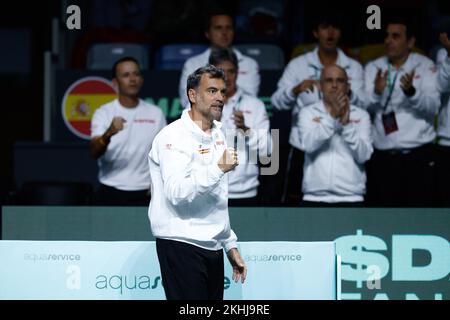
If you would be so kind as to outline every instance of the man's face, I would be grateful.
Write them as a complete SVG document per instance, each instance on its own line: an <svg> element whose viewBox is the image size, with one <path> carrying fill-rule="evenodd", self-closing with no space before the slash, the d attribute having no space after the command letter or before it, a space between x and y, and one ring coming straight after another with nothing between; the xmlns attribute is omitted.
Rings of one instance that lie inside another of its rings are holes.
<svg viewBox="0 0 450 320"><path fill-rule="evenodd" d="M346 94L349 92L349 88L348 79L346 73L342 69L335 66L330 66L332 67L327 67L323 69L320 82L321 89L323 93L324 99L325 101L329 101L334 98L338 95L342 93Z"/></svg>
<svg viewBox="0 0 450 320"><path fill-rule="evenodd" d="M116 76L113 80L114 85L118 88L119 94L125 96L134 97L138 96L140 90L143 84L143 78L140 71L139 66L135 63L131 61L125 61L117 65L116 72Z"/></svg>
<svg viewBox="0 0 450 320"><path fill-rule="evenodd" d="M341 37L341 33L340 29L334 26L330 25L319 25L319 26L313 33L314 37L318 40L319 44L320 47L326 51L335 51L338 45L339 41Z"/></svg>
<svg viewBox="0 0 450 320"><path fill-rule="evenodd" d="M214 120L220 121L222 114L222 112L226 90L226 88L224 80L219 78L210 78L210 74L203 74L198 88L196 90L192 89L189 90L189 97L192 103L192 108L199 112L202 116L211 121Z"/></svg>
<svg viewBox="0 0 450 320"><path fill-rule="evenodd" d="M221 63L214 66L221 69L224 71L226 79L226 93L228 97L231 97L237 90L236 82L237 78L238 71L234 64L229 61L225 61Z"/></svg>
<svg viewBox="0 0 450 320"><path fill-rule="evenodd" d="M400 59L406 56L413 47L415 43L415 38L407 39L407 26L400 24L389 24L386 31L385 46L386 54L389 59Z"/></svg>
<svg viewBox="0 0 450 320"><path fill-rule="evenodd" d="M234 35L234 31L233 22L231 17L226 15L217 15L211 17L210 26L208 30L205 35L210 42L212 46L220 48L226 48L230 47L233 41Z"/></svg>

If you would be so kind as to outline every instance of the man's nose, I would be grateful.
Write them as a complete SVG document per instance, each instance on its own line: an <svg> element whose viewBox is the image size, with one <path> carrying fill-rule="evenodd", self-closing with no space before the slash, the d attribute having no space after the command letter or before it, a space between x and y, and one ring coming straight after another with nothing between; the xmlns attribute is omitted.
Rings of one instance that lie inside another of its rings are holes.
<svg viewBox="0 0 450 320"><path fill-rule="evenodd" d="M225 94L223 92L219 91L217 91L215 97L216 100L219 101L223 101L224 97L225 97Z"/></svg>

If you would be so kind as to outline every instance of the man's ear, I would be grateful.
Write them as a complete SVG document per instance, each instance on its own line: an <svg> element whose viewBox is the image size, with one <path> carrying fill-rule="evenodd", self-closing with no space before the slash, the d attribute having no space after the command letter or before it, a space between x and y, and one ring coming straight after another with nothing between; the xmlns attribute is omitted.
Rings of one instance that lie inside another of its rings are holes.
<svg viewBox="0 0 450 320"><path fill-rule="evenodd" d="M205 31L204 36L205 34L206 40L207 38L209 42L210 40L210 36L209 31Z"/></svg>
<svg viewBox="0 0 450 320"><path fill-rule="evenodd" d="M189 101L193 104L194 103L196 103L196 92L193 88L189 89L188 93L188 97Z"/></svg>
<svg viewBox="0 0 450 320"><path fill-rule="evenodd" d="M415 45L416 41L416 38L415 37L411 37L408 41L408 47L411 51Z"/></svg>
<svg viewBox="0 0 450 320"><path fill-rule="evenodd" d="M314 29L312 33L315 39L318 39L318 33L316 29Z"/></svg>
<svg viewBox="0 0 450 320"><path fill-rule="evenodd" d="M119 87L118 83L117 78L113 78L112 81L112 85L113 83L114 89L115 87L117 91Z"/></svg>

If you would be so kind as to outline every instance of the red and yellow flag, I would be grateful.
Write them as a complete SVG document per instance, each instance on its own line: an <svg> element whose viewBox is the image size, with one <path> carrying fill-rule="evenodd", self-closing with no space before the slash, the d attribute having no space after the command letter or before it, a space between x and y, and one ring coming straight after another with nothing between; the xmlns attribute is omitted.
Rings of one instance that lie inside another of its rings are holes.
<svg viewBox="0 0 450 320"><path fill-rule="evenodd" d="M109 102L117 98L117 93L111 82L104 78L98 77L84 77L71 85L66 91L62 103L62 115L65 123L69 130L77 136L84 139L90 139L90 125L93 114L97 108L104 104Z"/></svg>

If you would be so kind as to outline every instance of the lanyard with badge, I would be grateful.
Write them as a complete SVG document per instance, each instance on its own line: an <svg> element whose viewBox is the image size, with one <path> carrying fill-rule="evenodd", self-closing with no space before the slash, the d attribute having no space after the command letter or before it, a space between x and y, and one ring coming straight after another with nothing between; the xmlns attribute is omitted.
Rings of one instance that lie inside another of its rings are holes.
<svg viewBox="0 0 450 320"><path fill-rule="evenodd" d="M393 80L391 80L391 65L389 62L388 67L388 85L389 91L387 99L383 107L382 116L382 121L384 129L386 135L388 135L399 130L398 127L395 114L395 111L391 110L393 111L387 113L385 112L392 98L393 93L395 88L395 85L400 71L399 69L395 75Z"/></svg>

